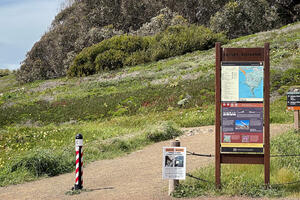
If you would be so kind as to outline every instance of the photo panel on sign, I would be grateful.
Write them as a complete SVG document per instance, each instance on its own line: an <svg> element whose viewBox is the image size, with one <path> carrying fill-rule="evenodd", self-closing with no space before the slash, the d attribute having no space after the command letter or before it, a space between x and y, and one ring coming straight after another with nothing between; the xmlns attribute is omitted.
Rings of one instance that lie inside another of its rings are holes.
<svg viewBox="0 0 300 200"><path fill-rule="evenodd" d="M221 119L222 123L221 134L221 152L228 152L263 152L263 103L248 103L226 102L221 103L222 109L222 115Z"/></svg>

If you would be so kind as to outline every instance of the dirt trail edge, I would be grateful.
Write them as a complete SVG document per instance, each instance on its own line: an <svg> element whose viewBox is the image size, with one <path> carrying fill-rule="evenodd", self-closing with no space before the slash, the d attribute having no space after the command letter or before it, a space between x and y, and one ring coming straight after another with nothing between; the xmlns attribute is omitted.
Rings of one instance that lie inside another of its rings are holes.
<svg viewBox="0 0 300 200"><path fill-rule="evenodd" d="M162 146L169 146L170 141L165 141L148 146L141 150L113 160L102 160L94 162L84 168L84 187L87 191L80 194L71 196L65 194L74 184L74 173L71 173L27 183L0 188L0 199L6 200L15 199L21 200L26 199L30 200L35 199L78 199L105 200L126 199L130 200L157 199L172 199L167 194L168 180L162 180ZM198 152L205 154L214 154L214 126L203 127L184 129L185 134L180 137L181 145L187 147L188 151ZM213 158L198 157L192 156L187 156L187 171L191 171L197 168L205 166L214 162ZM282 125L276 124L271 126L271 135L274 136L292 128L292 125Z"/></svg>

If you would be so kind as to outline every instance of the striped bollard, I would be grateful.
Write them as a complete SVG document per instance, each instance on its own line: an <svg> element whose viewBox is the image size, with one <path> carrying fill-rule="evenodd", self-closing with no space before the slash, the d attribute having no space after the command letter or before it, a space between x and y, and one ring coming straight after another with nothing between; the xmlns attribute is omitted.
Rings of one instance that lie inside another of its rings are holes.
<svg viewBox="0 0 300 200"><path fill-rule="evenodd" d="M75 171L76 176L75 181L75 185L74 189L77 190L79 190L83 188L83 177L82 179L83 173L83 148L82 150L83 144L83 136L81 134L77 134L76 137L75 141L76 159L76 173Z"/></svg>

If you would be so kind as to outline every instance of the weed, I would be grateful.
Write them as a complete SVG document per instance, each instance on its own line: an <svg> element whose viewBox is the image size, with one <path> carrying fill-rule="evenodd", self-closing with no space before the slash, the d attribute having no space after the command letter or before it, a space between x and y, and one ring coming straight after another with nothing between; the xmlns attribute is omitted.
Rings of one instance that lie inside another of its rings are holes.
<svg viewBox="0 0 300 200"><path fill-rule="evenodd" d="M146 132L146 136L150 141L157 142L165 140L167 140L180 136L182 133L179 129L174 126L174 123L168 122L160 122L159 124L153 127L151 127L151 129Z"/></svg>

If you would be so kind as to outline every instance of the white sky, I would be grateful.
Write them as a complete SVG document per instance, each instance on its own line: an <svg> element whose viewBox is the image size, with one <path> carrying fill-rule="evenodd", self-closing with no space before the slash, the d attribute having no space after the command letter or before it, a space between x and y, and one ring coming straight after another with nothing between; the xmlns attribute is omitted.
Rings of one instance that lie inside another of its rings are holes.
<svg viewBox="0 0 300 200"><path fill-rule="evenodd" d="M48 30L52 21L57 13L58 13L62 3L65 0L0 0L0 69L15 69L19 68L20 64L25 58L27 52L31 49L35 42L39 40L42 35Z"/></svg>

